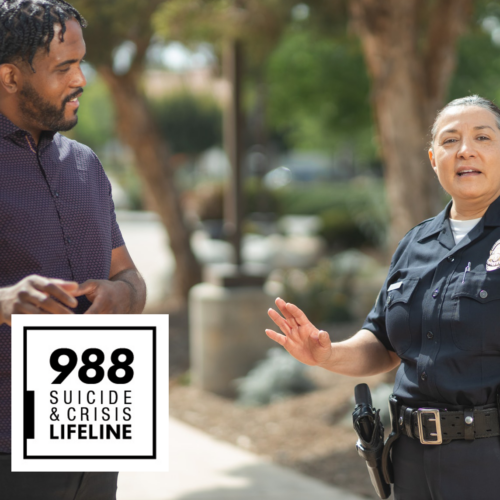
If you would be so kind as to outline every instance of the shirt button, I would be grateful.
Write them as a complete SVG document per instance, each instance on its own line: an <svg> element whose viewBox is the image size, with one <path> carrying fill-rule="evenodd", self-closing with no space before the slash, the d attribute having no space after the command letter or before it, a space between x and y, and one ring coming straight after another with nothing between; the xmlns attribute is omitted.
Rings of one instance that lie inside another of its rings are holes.
<svg viewBox="0 0 500 500"><path fill-rule="evenodd" d="M484 299L487 298L488 294L488 292L484 290L481 290L479 296L480 294L480 297Z"/></svg>
<svg viewBox="0 0 500 500"><path fill-rule="evenodd" d="M426 372L424 372L420 375L422 376L420 377L422 381L426 381L427 380L427 376Z"/></svg>
<svg viewBox="0 0 500 500"><path fill-rule="evenodd" d="M434 336L433 332L432 331L428 331L430 332L427 332L427 337L428 339L432 339Z"/></svg>
<svg viewBox="0 0 500 500"><path fill-rule="evenodd" d="M432 294L432 297L435 298L438 296L439 290L440 289L436 289Z"/></svg>
<svg viewBox="0 0 500 500"><path fill-rule="evenodd" d="M450 256L446 259L450 262L454 262L454 260L455 260L453 256Z"/></svg>
<svg viewBox="0 0 500 500"><path fill-rule="evenodd" d="M71 239L69 238L70 237L66 238L67 243L70 244L71 243Z"/></svg>
<svg viewBox="0 0 500 500"><path fill-rule="evenodd" d="M54 191L54 195L55 197L59 197L59 193L56 191Z"/></svg>
<svg viewBox="0 0 500 500"><path fill-rule="evenodd" d="M388 296L386 300L386 304L389 305L391 301L391 296Z"/></svg>

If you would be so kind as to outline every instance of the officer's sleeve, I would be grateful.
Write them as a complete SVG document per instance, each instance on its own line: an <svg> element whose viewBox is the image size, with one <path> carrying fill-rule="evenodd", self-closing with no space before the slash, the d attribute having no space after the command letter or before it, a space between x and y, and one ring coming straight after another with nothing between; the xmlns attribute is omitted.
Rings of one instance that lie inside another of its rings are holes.
<svg viewBox="0 0 500 500"><path fill-rule="evenodd" d="M403 258L406 249L414 236L416 228L412 228L400 242L392 258L388 274L375 302L374 306L368 315L362 327L364 329L371 331L377 338L388 350L395 351L389 340L387 333L385 319L385 313L387 296L387 292L389 277L392 276Z"/></svg>
<svg viewBox="0 0 500 500"><path fill-rule="evenodd" d="M364 329L371 331L376 337L388 350L395 351L390 342L387 334L385 320L385 306L387 298L387 286L388 278L392 273L392 265L389 273L378 295L374 306L368 315L362 327Z"/></svg>

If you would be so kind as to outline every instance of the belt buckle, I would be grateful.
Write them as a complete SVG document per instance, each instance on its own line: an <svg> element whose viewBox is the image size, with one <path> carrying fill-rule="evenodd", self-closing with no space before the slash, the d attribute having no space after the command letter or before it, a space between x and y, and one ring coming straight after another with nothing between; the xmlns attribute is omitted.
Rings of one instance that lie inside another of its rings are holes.
<svg viewBox="0 0 500 500"><path fill-rule="evenodd" d="M440 419L439 410L437 409L421 408L417 410L417 415L419 434L421 444L434 445L438 445L443 443L442 436ZM424 430L422 422L422 415L426 414L434 415L434 418L429 418L428 421L435 422L436 432L434 433L430 433L430 436L434 436L437 438L434 440L429 440L425 439L424 434Z"/></svg>

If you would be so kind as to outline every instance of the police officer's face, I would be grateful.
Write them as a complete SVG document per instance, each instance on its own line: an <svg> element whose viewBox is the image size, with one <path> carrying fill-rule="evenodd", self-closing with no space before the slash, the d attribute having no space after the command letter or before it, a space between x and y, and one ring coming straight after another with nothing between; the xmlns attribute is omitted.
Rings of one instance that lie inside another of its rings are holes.
<svg viewBox="0 0 500 500"><path fill-rule="evenodd" d="M500 134L494 114L487 109L471 106L456 106L444 111L438 122L436 135L433 145L433 149L429 150L429 156L433 167L443 188L453 197L454 205L458 203L462 205L470 204L474 205L483 204L487 206L500 195Z"/></svg>

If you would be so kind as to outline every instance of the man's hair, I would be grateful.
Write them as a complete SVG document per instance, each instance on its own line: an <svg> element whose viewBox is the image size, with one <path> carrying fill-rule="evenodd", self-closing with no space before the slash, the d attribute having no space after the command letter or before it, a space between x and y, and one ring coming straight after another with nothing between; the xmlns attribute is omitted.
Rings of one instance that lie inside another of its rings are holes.
<svg viewBox="0 0 500 500"><path fill-rule="evenodd" d="M33 70L32 64L36 53L41 47L48 51L55 34L54 25L59 24L62 28L59 34L60 40L63 41L66 28L66 20L75 19L82 27L86 27L86 21L77 10L64 0L0 0L0 64L9 63L20 59L27 62Z"/></svg>

